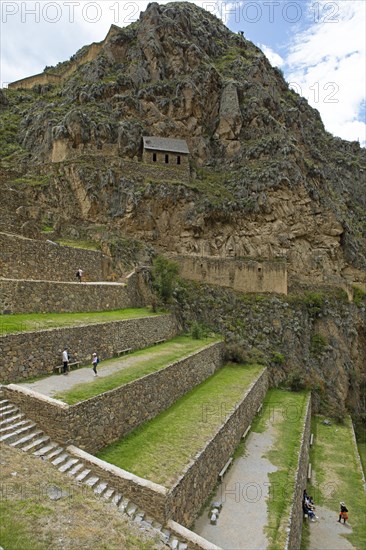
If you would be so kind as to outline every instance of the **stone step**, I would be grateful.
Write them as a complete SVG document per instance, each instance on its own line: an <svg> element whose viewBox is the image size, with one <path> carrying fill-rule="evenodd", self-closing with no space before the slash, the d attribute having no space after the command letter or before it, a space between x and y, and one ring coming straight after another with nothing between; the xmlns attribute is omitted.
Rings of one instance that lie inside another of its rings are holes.
<svg viewBox="0 0 366 550"><path fill-rule="evenodd" d="M59 456L50 462L55 466L58 466L62 464L64 462L69 458L69 455L67 453L63 452Z"/></svg>
<svg viewBox="0 0 366 550"><path fill-rule="evenodd" d="M42 447L46 446L44 445L50 442L50 437L43 434L43 437L41 437L37 439L33 442L29 444L24 447L21 449L25 452L32 452L36 451Z"/></svg>
<svg viewBox="0 0 366 550"><path fill-rule="evenodd" d="M44 458L46 460L51 460L53 459L62 453L65 450L61 447L58 447L46 455Z"/></svg>
<svg viewBox="0 0 366 550"><path fill-rule="evenodd" d="M0 428L9 425L22 418L24 418L24 414L19 413L0 421Z"/></svg>
<svg viewBox="0 0 366 550"><path fill-rule="evenodd" d="M0 407L6 404L9 404L9 400L7 399L0 399Z"/></svg>
<svg viewBox="0 0 366 550"><path fill-rule="evenodd" d="M58 468L60 472L65 472L69 470L78 463L79 463L79 460L74 458L72 458L66 461L62 466Z"/></svg>
<svg viewBox="0 0 366 550"><path fill-rule="evenodd" d="M122 495L118 493L117 493L113 496L112 501L112 503L116 505L117 506L119 505L122 499Z"/></svg>
<svg viewBox="0 0 366 550"><path fill-rule="evenodd" d="M99 482L100 478L96 476L92 476L90 477L83 482L88 486L92 488Z"/></svg>
<svg viewBox="0 0 366 550"><path fill-rule="evenodd" d="M108 487L108 483L101 481L94 489L94 493L99 496L100 496L105 492Z"/></svg>
<svg viewBox="0 0 366 550"><path fill-rule="evenodd" d="M168 543L171 536L171 532L167 529L165 528L163 528L160 533L160 538L166 543Z"/></svg>
<svg viewBox="0 0 366 550"><path fill-rule="evenodd" d="M122 498L121 502L120 502L118 507L120 511L125 512L125 511L130 503L130 501L126 498Z"/></svg>
<svg viewBox="0 0 366 550"><path fill-rule="evenodd" d="M114 497L115 493L115 489L111 488L109 488L103 493L103 497L107 500L113 499L111 498Z"/></svg>
<svg viewBox="0 0 366 550"><path fill-rule="evenodd" d="M145 514L142 510L137 510L136 514L134 518L134 522L138 524L141 524L142 520L143 521Z"/></svg>
<svg viewBox="0 0 366 550"><path fill-rule="evenodd" d="M14 416L14 414L19 412L19 409L16 407L12 405L11 408L2 412L0 412L0 419L3 420L4 420L12 416Z"/></svg>
<svg viewBox="0 0 366 550"><path fill-rule="evenodd" d="M68 474L69 476L73 476L80 472L81 469L85 467L83 463L80 462L76 464L72 469L68 471Z"/></svg>
<svg viewBox="0 0 366 550"><path fill-rule="evenodd" d="M16 447L20 447L34 440L40 436L43 435L43 432L39 430L36 430L16 441L11 443L11 446Z"/></svg>
<svg viewBox="0 0 366 550"><path fill-rule="evenodd" d="M84 469L76 478L76 480L81 482L84 481L91 472L91 470L89 469Z"/></svg>
<svg viewBox="0 0 366 550"><path fill-rule="evenodd" d="M171 549L172 550L178 550L179 546L179 540L174 537L173 536L169 542L169 545Z"/></svg>
<svg viewBox="0 0 366 550"><path fill-rule="evenodd" d="M3 403L3 405L0 405L0 415L1 415L5 412L9 410L10 410L14 409L15 405L12 405L14 404L7 402L9 403Z"/></svg>
<svg viewBox="0 0 366 550"><path fill-rule="evenodd" d="M0 437L0 441L9 444L15 441L20 437L23 436L36 428L36 426L33 422L29 425L23 426L18 429L16 429L5 434Z"/></svg>
<svg viewBox="0 0 366 550"><path fill-rule="evenodd" d="M133 517L136 514L137 510L137 506L135 504L131 503L127 506L126 511L126 512L129 517Z"/></svg>
<svg viewBox="0 0 366 550"><path fill-rule="evenodd" d="M52 443L52 442L47 445L42 447L38 450L32 453L36 456L39 457L47 458L47 455L57 448L58 447L57 443Z"/></svg>
<svg viewBox="0 0 366 550"><path fill-rule="evenodd" d="M33 423L29 420L21 420L21 421L10 424L0 428L0 434L1 436L24 427L31 425Z"/></svg>

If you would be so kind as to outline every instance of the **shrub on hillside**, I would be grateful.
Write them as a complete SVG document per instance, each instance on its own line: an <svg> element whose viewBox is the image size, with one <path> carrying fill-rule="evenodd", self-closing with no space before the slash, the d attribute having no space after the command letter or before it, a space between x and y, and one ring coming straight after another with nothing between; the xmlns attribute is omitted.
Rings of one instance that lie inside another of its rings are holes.
<svg viewBox="0 0 366 550"><path fill-rule="evenodd" d="M153 287L164 304L170 303L172 298L174 289L178 276L179 266L174 262L162 256L157 256L153 262L152 276L153 278Z"/></svg>

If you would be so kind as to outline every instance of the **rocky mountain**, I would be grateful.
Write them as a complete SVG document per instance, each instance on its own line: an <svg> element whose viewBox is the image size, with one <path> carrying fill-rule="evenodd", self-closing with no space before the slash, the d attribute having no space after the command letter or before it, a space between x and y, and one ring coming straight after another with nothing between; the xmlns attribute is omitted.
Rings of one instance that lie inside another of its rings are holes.
<svg viewBox="0 0 366 550"><path fill-rule="evenodd" d="M1 212L0 228L37 236L42 228L52 227L59 236L99 240L108 251L121 236L130 243L133 250L141 250L140 242L170 254L193 254L218 257L287 258L290 286L297 283L318 284L366 283L366 153L357 142L346 142L326 132L318 112L288 86L280 70L273 68L260 50L242 36L233 33L216 17L191 3L150 4L138 21L125 28L112 27L104 42L84 48L69 60L46 70L42 78L23 89L15 86L0 92L1 197L6 207ZM142 171L142 136L186 139L190 152L190 181Z"/></svg>

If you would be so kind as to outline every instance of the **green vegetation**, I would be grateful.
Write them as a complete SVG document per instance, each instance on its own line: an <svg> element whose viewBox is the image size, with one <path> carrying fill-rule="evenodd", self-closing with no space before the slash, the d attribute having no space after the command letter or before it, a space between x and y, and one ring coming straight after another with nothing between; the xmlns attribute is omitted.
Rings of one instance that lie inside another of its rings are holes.
<svg viewBox="0 0 366 550"><path fill-rule="evenodd" d="M310 349L310 351L313 355L318 356L323 352L327 344L327 340L324 336L319 333L316 333L311 336Z"/></svg>
<svg viewBox="0 0 366 550"><path fill-rule="evenodd" d="M353 286L353 301L358 307L365 306L366 302L366 292L364 291L360 288L356 286Z"/></svg>
<svg viewBox="0 0 366 550"><path fill-rule="evenodd" d="M138 318L154 315L152 311L146 308L126 308L126 309L97 312L67 313L42 313L24 314L4 315L0 316L0 334L2 335L19 332L25 332L55 328L101 323Z"/></svg>
<svg viewBox="0 0 366 550"><path fill-rule="evenodd" d="M52 509L41 504L32 502L30 498L10 503L4 500L0 501L0 516L1 520L0 543L4 548L11 550L18 550L20 547L23 550L40 550L47 547L40 543L35 534L33 528L34 522L44 520L52 513Z"/></svg>
<svg viewBox="0 0 366 550"><path fill-rule="evenodd" d="M324 294L317 292L305 292L303 300L306 306L311 317L317 317L320 312L321 312L324 305Z"/></svg>
<svg viewBox="0 0 366 550"><path fill-rule="evenodd" d="M308 398L308 392L296 393L287 392L277 389L272 389L267 393L260 416L256 418L252 425L252 431L260 433L266 431L270 422L275 431L275 440L271 450L267 453L266 457L273 465L277 466L278 470L269 474L270 481L273 492L268 501L268 523L266 531L270 541L269 550L284 548L287 534L286 529L292 502L291 496L295 485L295 475L298 464L298 452Z"/></svg>
<svg viewBox="0 0 366 550"><path fill-rule="evenodd" d="M40 176L32 175L27 175L29 176L25 176L18 178L17 178L9 182L12 185L22 185L34 187L43 187L49 185L50 181L50 175L44 175Z"/></svg>
<svg viewBox="0 0 366 550"><path fill-rule="evenodd" d="M358 442L358 449L362 465L364 474L366 477L366 442Z"/></svg>
<svg viewBox="0 0 366 550"><path fill-rule="evenodd" d="M312 422L312 431L315 436L314 445L311 449L310 457L316 482L308 487L308 493L313 495L315 502L333 511L336 519L339 511L339 501L345 501L349 511L349 522L354 531L348 535L345 531L345 536L354 547L360 549L366 547L366 525L364 520L366 511L366 504L362 478L352 433L351 420L348 416L343 424L322 425L324 417L316 416Z"/></svg>
<svg viewBox="0 0 366 550"><path fill-rule="evenodd" d="M162 301L165 304L169 303L172 299L174 287L178 277L179 267L176 263L161 256L159 256L153 260L153 268L152 272L154 288Z"/></svg>
<svg viewBox="0 0 366 550"><path fill-rule="evenodd" d="M120 441L108 447L98 454L98 457L129 471L167 487L171 486L194 455L202 449L205 444L215 433L242 398L247 388L263 368L257 365L246 366L228 364L176 402L170 408L142 426Z"/></svg>
<svg viewBox="0 0 366 550"><path fill-rule="evenodd" d="M95 251L100 249L100 247L98 243L93 241L83 240L60 239L59 239L55 240L61 245L67 246L69 247Z"/></svg>
<svg viewBox="0 0 366 550"><path fill-rule="evenodd" d="M132 361L132 364L106 377L100 378L87 384L83 383L73 387L71 390L57 394L56 398L60 399L71 405L95 396L126 384L148 374L162 369L174 362L181 359L215 341L214 338L204 340L193 340L189 337L185 336L179 336L167 342L137 351L128 356L127 363ZM102 370L104 366L109 366L121 363L121 358L118 358L110 360L104 361L97 367Z"/></svg>

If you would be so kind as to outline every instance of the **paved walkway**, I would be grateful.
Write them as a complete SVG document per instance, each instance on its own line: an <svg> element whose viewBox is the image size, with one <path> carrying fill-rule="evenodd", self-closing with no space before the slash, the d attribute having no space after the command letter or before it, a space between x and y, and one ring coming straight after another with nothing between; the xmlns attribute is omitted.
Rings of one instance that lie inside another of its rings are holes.
<svg viewBox="0 0 366 550"><path fill-rule="evenodd" d="M310 522L310 542L307 550L356 550L354 546L341 535L352 533L352 529L350 525L337 522L338 516L335 512L330 510L326 507L316 506L316 513L319 519L314 523Z"/></svg>
<svg viewBox="0 0 366 550"><path fill-rule="evenodd" d="M267 430L262 433L250 433L246 441L245 456L238 458L229 470L212 501L220 501L224 503L218 518L217 525L211 525L207 509L195 523L194 531L211 542L226 550L261 550L267 548L268 542L264 529L267 524L267 500L269 492L269 479L268 474L277 470L264 456L272 446L275 438L275 429L272 424L268 424Z"/></svg>
<svg viewBox="0 0 366 550"><path fill-rule="evenodd" d="M119 360L115 360L110 364L100 364L97 369L98 373L98 378L94 377L92 366L88 367L84 367L70 372L67 376L63 375L53 375L31 383L19 383L18 385L32 390L48 396L52 397L57 393L67 390L81 383L93 382L99 378L105 377L111 374L153 357L155 358L159 355L155 352L153 353L147 353L142 356L135 357L133 356L127 356L123 357ZM160 351L159 356L169 353L168 351Z"/></svg>

